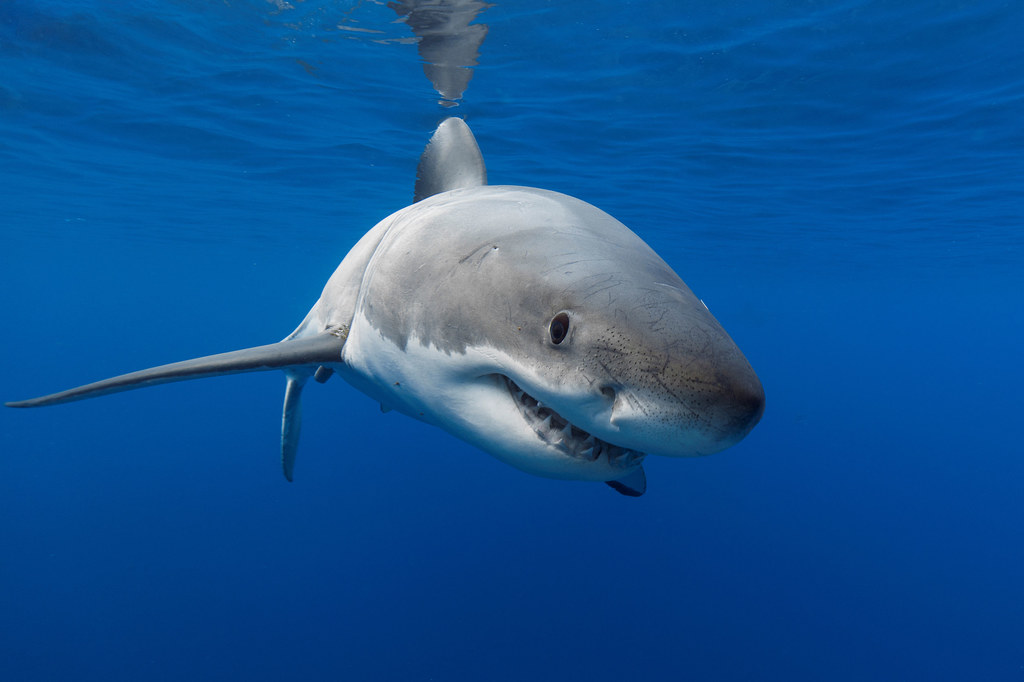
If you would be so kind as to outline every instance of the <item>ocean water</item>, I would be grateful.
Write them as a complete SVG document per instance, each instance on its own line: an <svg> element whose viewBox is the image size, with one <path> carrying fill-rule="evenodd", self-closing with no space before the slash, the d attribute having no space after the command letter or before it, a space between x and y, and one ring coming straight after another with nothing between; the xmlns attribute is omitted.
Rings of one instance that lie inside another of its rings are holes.
<svg viewBox="0 0 1024 682"><path fill-rule="evenodd" d="M1024 459L1020 445L1024 276L1024 5L1018 2L736 1L447 3L460 40L445 42L406 14L411 2L36 0L0 3L0 398L19 399L170 361L279 340L299 322L346 251L377 221L411 201L417 158L438 120L456 114L473 126L494 183L538 186L571 194L611 212L651 244L708 305L750 359L765 386L768 407L760 425L734 449L702 459L647 459L648 493L631 500L601 485L531 478L440 431L389 412L338 380L306 388L303 440L292 485L280 475L277 446L283 378L276 372L186 382L45 409L0 411L0 674L2 680L1024 680ZM453 49L456 68L436 66Z"/></svg>

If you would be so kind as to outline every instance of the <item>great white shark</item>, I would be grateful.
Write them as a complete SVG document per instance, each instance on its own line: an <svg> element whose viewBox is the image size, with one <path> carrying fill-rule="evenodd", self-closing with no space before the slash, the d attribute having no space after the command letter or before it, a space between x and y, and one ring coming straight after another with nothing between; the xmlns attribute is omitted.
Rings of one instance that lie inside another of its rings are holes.
<svg viewBox="0 0 1024 682"><path fill-rule="evenodd" d="M309 377L323 382L335 373L388 409L428 422L528 473L554 478L605 482L623 494L637 496L647 489L642 463L646 454L673 457L709 455L742 440L762 417L765 399L762 385L746 358L715 318L666 262L625 225L588 203L560 193L527 187L487 185L485 164L473 134L461 118L447 118L438 127L420 158L413 204L385 218L361 238L330 277L320 297L296 330L280 342L146 369L29 400L5 403L10 407L47 406L180 380L275 369L283 370L287 378L282 422L281 455L285 477L292 479L301 420L300 396Z"/></svg>

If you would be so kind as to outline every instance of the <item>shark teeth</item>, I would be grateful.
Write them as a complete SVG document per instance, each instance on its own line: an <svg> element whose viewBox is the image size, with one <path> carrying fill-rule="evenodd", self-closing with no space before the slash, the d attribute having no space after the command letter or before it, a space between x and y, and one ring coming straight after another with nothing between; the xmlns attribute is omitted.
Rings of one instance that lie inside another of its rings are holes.
<svg viewBox="0 0 1024 682"><path fill-rule="evenodd" d="M613 463L626 467L631 467L643 459L645 454L609 443L600 439L572 424L552 409L527 393L508 377L501 375L513 399L527 421L534 429L541 440L560 449L569 456L588 461L595 461L604 454Z"/></svg>

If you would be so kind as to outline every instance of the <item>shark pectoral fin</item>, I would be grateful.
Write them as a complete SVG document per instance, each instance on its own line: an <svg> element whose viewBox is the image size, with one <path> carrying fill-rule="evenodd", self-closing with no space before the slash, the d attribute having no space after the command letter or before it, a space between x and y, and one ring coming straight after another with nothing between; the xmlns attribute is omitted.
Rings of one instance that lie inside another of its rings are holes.
<svg viewBox="0 0 1024 682"><path fill-rule="evenodd" d="M439 193L461 188L482 186L487 184L485 163L474 136L467 124L462 119L452 117L441 122L426 147L419 161L414 194L414 203Z"/></svg>
<svg viewBox="0 0 1024 682"><path fill-rule="evenodd" d="M313 373L309 371L301 372L292 370L287 372L287 380L282 417L281 440L281 459L284 476L289 482L293 481L294 466L301 428L301 392L307 380Z"/></svg>
<svg viewBox="0 0 1024 682"><path fill-rule="evenodd" d="M40 407L68 402L166 383L228 374L305 367L311 372L324 363L341 363L341 351L347 337L347 326L311 337L287 339L281 342L173 363L118 376L60 392L32 399L4 403L9 407Z"/></svg>
<svg viewBox="0 0 1024 682"><path fill-rule="evenodd" d="M647 486L645 473L641 465L636 469L625 476L618 479L604 482L609 486L621 494L627 496L638 497L644 494Z"/></svg>

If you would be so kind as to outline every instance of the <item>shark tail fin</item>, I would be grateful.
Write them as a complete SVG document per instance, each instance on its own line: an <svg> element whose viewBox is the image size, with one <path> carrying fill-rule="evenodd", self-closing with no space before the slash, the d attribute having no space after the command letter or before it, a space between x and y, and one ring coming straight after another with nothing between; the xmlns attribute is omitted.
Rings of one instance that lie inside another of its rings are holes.
<svg viewBox="0 0 1024 682"><path fill-rule="evenodd" d="M460 118L450 117L440 123L421 156L417 170L417 178L415 186L414 203L439 193L461 188L487 185L486 169L483 158L474 136L467 124Z"/></svg>
<svg viewBox="0 0 1024 682"><path fill-rule="evenodd" d="M288 370L287 375L287 380L282 418L281 441L281 458L283 473L288 482L293 482L294 467L301 427L301 392L311 373Z"/></svg>
<svg viewBox="0 0 1024 682"><path fill-rule="evenodd" d="M325 383L335 371L327 366L321 365L314 370L310 367L294 368L286 370L287 382L282 417L281 442L281 459L284 476L289 482L293 481L294 468L301 427L301 392L310 375L319 383Z"/></svg>

